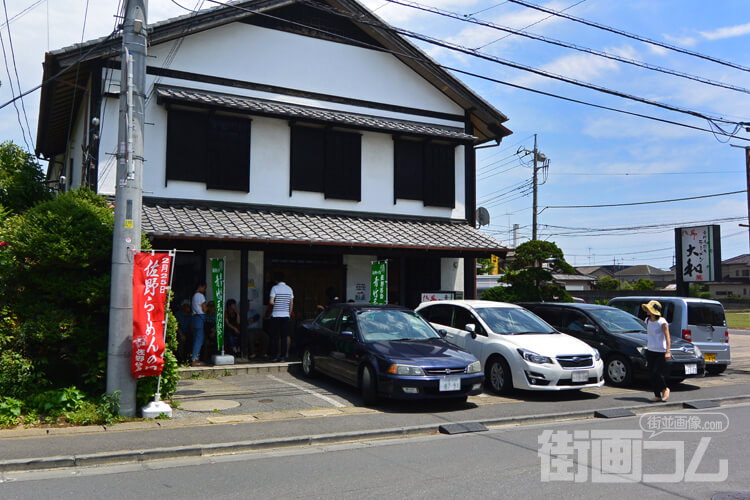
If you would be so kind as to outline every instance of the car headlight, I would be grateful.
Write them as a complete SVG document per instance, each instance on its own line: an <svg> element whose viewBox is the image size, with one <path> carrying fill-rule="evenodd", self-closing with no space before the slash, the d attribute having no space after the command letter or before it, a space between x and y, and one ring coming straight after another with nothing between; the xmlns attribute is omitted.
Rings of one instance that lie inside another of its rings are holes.
<svg viewBox="0 0 750 500"><path fill-rule="evenodd" d="M539 364L552 364L552 361L550 357L540 355L532 351L518 348L518 352L524 360L534 363Z"/></svg>
<svg viewBox="0 0 750 500"><path fill-rule="evenodd" d="M696 357L703 357L703 354L699 347L695 345L693 345Z"/></svg>
<svg viewBox="0 0 750 500"><path fill-rule="evenodd" d="M594 357L596 361L599 361L601 359L600 352L597 350L599 349L594 348Z"/></svg>
<svg viewBox="0 0 750 500"><path fill-rule="evenodd" d="M481 365L480 361L475 361L468 365L466 369L466 373L469 374L477 373L481 372Z"/></svg>
<svg viewBox="0 0 750 500"><path fill-rule="evenodd" d="M421 367L417 366L406 365L400 364L393 364L388 368L387 372L391 374L399 375L416 376L423 376L425 375L424 371Z"/></svg>

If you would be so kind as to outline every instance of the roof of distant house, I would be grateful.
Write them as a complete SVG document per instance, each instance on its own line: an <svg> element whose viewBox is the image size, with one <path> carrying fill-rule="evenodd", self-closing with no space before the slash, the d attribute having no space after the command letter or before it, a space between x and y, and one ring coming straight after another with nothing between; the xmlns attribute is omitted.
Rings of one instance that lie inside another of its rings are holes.
<svg viewBox="0 0 750 500"><path fill-rule="evenodd" d="M722 261L722 265L736 265L741 264L750 265L750 254L742 254Z"/></svg>
<svg viewBox="0 0 750 500"><path fill-rule="evenodd" d="M618 276L650 275L651 276L674 276L674 273L671 271L667 271L660 269L654 267L649 265L634 265L636 266L631 266L617 273Z"/></svg>

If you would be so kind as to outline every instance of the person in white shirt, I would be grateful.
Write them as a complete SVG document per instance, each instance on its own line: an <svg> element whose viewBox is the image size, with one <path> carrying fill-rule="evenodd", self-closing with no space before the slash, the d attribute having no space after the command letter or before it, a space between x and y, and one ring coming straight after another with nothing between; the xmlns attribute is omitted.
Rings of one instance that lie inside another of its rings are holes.
<svg viewBox="0 0 750 500"><path fill-rule="evenodd" d="M203 282L196 285L194 294L192 295L191 306L192 318L191 325L193 333L193 346L191 360L191 366L203 366L206 364L201 362L199 358L204 339L205 320L205 315L207 311L207 305L205 295L207 283Z"/></svg>
<svg viewBox="0 0 750 500"><path fill-rule="evenodd" d="M270 330L274 345L278 347L274 361L288 360L291 342L291 338L288 334L290 319L292 315L294 298L293 290L284 281L284 274L280 272L274 275L274 279L275 285L271 288L269 304L272 308L270 322Z"/></svg>
<svg viewBox="0 0 750 500"><path fill-rule="evenodd" d="M646 355L652 388L655 396L654 401L668 401L670 390L666 382L667 361L671 359L671 341L667 322L661 315L662 306L658 301L652 300L646 304L641 305L642 309L649 315L646 321L647 326L648 340Z"/></svg>

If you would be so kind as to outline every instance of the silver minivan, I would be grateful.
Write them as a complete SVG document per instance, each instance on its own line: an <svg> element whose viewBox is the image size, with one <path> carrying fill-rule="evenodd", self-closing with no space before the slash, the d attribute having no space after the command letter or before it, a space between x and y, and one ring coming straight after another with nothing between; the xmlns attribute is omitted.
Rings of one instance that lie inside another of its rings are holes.
<svg viewBox="0 0 750 500"><path fill-rule="evenodd" d="M651 300L658 300L662 306L662 314L669 324L670 335L680 337L698 346L704 354L706 372L712 374L722 373L731 362L729 337L723 305L719 301L694 298L647 296L616 297L609 301L607 305L619 308L642 319L646 318L646 313L642 310L641 305Z"/></svg>

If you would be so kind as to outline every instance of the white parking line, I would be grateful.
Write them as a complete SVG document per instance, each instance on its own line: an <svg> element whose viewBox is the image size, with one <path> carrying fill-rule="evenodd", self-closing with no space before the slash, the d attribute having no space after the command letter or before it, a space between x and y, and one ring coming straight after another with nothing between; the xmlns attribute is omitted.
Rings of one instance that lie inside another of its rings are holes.
<svg viewBox="0 0 750 500"><path fill-rule="evenodd" d="M343 407L347 406L327 396L318 393L312 390L288 381L286 381L272 375L268 375L268 377L275 381L280 382L298 389L304 392L317 397L327 402L335 407L343 408Z"/></svg>

